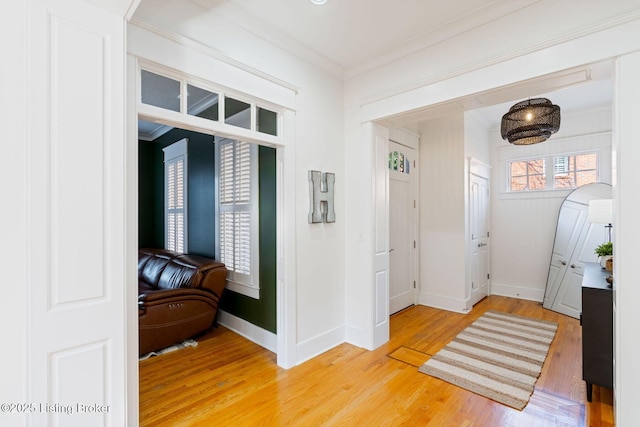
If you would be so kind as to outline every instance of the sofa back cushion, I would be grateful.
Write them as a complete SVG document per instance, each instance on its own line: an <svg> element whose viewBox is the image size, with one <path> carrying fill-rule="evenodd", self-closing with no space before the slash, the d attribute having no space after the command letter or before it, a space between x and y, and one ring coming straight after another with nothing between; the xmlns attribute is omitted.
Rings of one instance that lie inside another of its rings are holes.
<svg viewBox="0 0 640 427"><path fill-rule="evenodd" d="M197 287L200 283L202 274L199 270L197 266L190 264L184 263L176 259L171 259L166 265L159 278L157 285L158 289L172 289L193 287Z"/></svg>
<svg viewBox="0 0 640 427"><path fill-rule="evenodd" d="M139 291L146 290L188 288L198 287L210 290L220 297L224 288L226 273L224 264L212 259L196 255L178 253L162 249L140 249L138 262L139 284Z"/></svg>
<svg viewBox="0 0 640 427"><path fill-rule="evenodd" d="M157 288L162 272L173 257L171 254L154 254L154 255L146 257L146 261L139 258L138 274L139 272L139 281L146 283L153 288Z"/></svg>

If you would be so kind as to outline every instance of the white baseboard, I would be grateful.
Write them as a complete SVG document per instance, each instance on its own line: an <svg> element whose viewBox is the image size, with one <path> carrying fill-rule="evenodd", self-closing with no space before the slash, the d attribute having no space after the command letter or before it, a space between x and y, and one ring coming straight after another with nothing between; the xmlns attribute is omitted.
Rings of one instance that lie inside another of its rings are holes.
<svg viewBox="0 0 640 427"><path fill-rule="evenodd" d="M445 296L421 292L419 298L419 303L422 305L459 313L466 314L470 311L467 307L468 303L467 300L453 298Z"/></svg>
<svg viewBox="0 0 640 427"><path fill-rule="evenodd" d="M509 297L533 301L542 302L544 298L544 290L527 288L518 287L510 285L503 284L499 284L492 282L490 287L490 291L491 295L496 295Z"/></svg>
<svg viewBox="0 0 640 427"><path fill-rule="evenodd" d="M218 323L272 352L277 353L277 335L236 316L228 313L222 310L218 310Z"/></svg>
<svg viewBox="0 0 640 427"><path fill-rule="evenodd" d="M306 340L297 344L297 359L296 364L300 364L313 358L345 342L345 329L344 325L312 338Z"/></svg>

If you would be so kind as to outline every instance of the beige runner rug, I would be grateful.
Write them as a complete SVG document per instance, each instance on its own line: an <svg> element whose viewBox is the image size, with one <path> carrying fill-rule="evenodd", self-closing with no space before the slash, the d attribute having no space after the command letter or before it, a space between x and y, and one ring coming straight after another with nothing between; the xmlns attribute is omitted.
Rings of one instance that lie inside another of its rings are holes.
<svg viewBox="0 0 640 427"><path fill-rule="evenodd" d="M432 357L419 368L420 372L442 379L448 382L511 407L521 410L525 407L529 400L558 327L557 323L494 311L488 311L460 333L457 337Z"/></svg>

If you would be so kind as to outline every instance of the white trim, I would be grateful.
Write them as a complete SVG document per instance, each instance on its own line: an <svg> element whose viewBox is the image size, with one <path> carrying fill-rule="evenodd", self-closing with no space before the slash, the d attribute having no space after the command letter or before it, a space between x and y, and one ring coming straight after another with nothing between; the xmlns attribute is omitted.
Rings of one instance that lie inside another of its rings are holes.
<svg viewBox="0 0 640 427"><path fill-rule="evenodd" d="M139 204L139 167L138 142L137 138L138 126L136 111L136 91L139 87L139 76L136 58L130 55L126 55L126 92L125 96L126 106L125 120L126 124L125 157L125 206L124 213L125 239L125 267L126 273L125 306L125 336L127 369L126 398L127 425L136 426L139 421L139 362L138 358L139 334L139 316L137 304L138 296L138 232L139 224L138 220Z"/></svg>
<svg viewBox="0 0 640 427"><path fill-rule="evenodd" d="M301 342L297 346L297 364L301 364L343 343L344 343L345 331L345 326L343 325Z"/></svg>
<svg viewBox="0 0 640 427"><path fill-rule="evenodd" d="M140 118L199 132L242 140L277 148L277 166L277 273L277 365L287 369L296 365L297 320L296 287L296 229L287 225L295 223L296 209L295 196L296 192L295 173L296 168L295 151L295 109L296 92L252 76L248 76L234 67L183 47L129 24L128 50L136 62L136 69L141 56L163 67L183 70L191 76L206 80L215 69L216 83L255 95L260 99L259 104L265 106L279 106L273 110L279 112L278 137L196 117L185 115L140 103L139 70L135 76L137 87L134 101L137 108L130 110L136 112ZM155 46L152 52L146 48L150 45ZM178 50L181 55L174 55Z"/></svg>
<svg viewBox="0 0 640 427"><path fill-rule="evenodd" d="M138 59L139 75L144 71L158 75L175 81L180 84L180 106L179 111L164 108L159 106L143 103L141 97L141 89L137 93L138 104L137 109L140 118L156 123L172 125L172 122L192 124L194 131L205 133L213 132L218 136L228 137L232 139L241 139L249 142L273 146L282 142L276 131L276 136L256 131L256 117L258 105L281 116L285 108L265 100L261 100L254 96L230 89L153 62ZM218 120L213 120L197 116L188 112L187 95L189 85L208 91L215 95L218 102ZM226 119L225 110L226 98L247 103L250 107ZM243 136L238 138L238 134Z"/></svg>
<svg viewBox="0 0 640 427"><path fill-rule="evenodd" d="M240 70L242 70L260 78L276 84L297 93L299 92L299 88L296 86L269 74L247 65L228 56L213 48L193 39L189 38L168 30L157 27L139 18L133 18L130 22L130 24L178 44L203 54L207 56L224 62Z"/></svg>
<svg viewBox="0 0 640 427"><path fill-rule="evenodd" d="M291 111L285 111L280 118L282 134L285 144L276 149L276 189L277 223L276 228L277 292L277 314L278 348L277 361L279 367L288 368L297 365L297 250L296 228L288 225L296 223L296 182L295 178L296 164L295 142L296 132L295 112Z"/></svg>
<svg viewBox="0 0 640 427"><path fill-rule="evenodd" d="M277 336L273 333L257 326L243 319L222 310L218 310L218 323L230 330L242 336L268 350L273 352L277 352Z"/></svg>
<svg viewBox="0 0 640 427"><path fill-rule="evenodd" d="M490 179L492 166L477 159L472 157L468 157L469 165L469 174L478 176L486 179Z"/></svg>
<svg viewBox="0 0 640 427"><path fill-rule="evenodd" d="M295 86L270 76L229 58L196 42L168 32L154 28L137 21L128 25L128 52L144 62L146 60L176 70L182 70L189 73L191 77L207 82L211 82L214 75L215 85L235 90L289 109L295 109L298 90ZM181 52L180 56L174 53ZM153 45L153 49L148 48Z"/></svg>
<svg viewBox="0 0 640 427"><path fill-rule="evenodd" d="M259 286L253 286L246 284L240 283L227 279L225 287L229 290L258 300L260 299L260 291Z"/></svg>
<svg viewBox="0 0 640 427"><path fill-rule="evenodd" d="M553 41L547 46L538 46L510 55L508 59L497 58L482 64L474 64L466 69L459 69L451 76L436 76L427 81L419 82L409 88L403 88L363 104L361 109L360 123L381 120L423 108L507 86L586 64L594 63L637 50L638 42L630 35L640 34L640 20L636 12L623 19L606 25L601 25L602 31L588 34L588 31L575 35L560 43ZM495 76L501 76L498 81Z"/></svg>
<svg viewBox="0 0 640 427"><path fill-rule="evenodd" d="M282 138L223 123L164 109L146 104L139 103L137 107L139 118L149 121L182 128L183 129L223 137L241 140L249 142L273 147L281 145L284 143Z"/></svg>
<svg viewBox="0 0 640 427"><path fill-rule="evenodd" d="M470 307L468 307L468 300L439 295L425 292L420 292L419 304L431 307L445 310L459 313L466 314L470 311Z"/></svg>
<svg viewBox="0 0 640 427"><path fill-rule="evenodd" d="M544 289L540 289L524 288L510 285L506 284L498 284L492 282L490 288L490 294L515 298L534 301L542 302L544 298Z"/></svg>

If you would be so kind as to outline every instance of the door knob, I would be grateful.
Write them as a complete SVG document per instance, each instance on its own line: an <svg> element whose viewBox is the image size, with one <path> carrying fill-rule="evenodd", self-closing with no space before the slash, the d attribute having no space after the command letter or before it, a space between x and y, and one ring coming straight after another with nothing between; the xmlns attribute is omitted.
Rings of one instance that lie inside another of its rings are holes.
<svg viewBox="0 0 640 427"><path fill-rule="evenodd" d="M563 260L560 260L560 264L563 265L567 265L567 262Z"/></svg>
<svg viewBox="0 0 640 427"><path fill-rule="evenodd" d="M389 252L390 253L394 251L396 249L390 249Z"/></svg>
<svg viewBox="0 0 640 427"><path fill-rule="evenodd" d="M576 268L576 265L575 264L571 264L570 267L572 268Z"/></svg>

